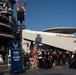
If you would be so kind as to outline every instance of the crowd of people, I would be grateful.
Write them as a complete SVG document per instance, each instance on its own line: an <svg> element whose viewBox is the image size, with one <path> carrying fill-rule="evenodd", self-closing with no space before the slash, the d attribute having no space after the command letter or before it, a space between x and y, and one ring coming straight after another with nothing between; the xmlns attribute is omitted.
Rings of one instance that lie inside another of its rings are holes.
<svg viewBox="0 0 76 75"><path fill-rule="evenodd" d="M36 54L33 58L34 63L33 61L34 65L35 63L35 68L52 68L52 66L56 65L57 66L66 65L70 65L74 58L75 59L76 59L75 54L75 52L66 51L60 50L45 50L41 49L43 50L38 50Z"/></svg>

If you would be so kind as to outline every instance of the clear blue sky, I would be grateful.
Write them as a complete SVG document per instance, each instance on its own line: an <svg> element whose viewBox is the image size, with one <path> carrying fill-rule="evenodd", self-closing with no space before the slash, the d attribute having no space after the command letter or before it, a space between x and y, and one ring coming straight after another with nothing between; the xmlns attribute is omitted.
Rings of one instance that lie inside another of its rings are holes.
<svg viewBox="0 0 76 75"><path fill-rule="evenodd" d="M31 30L34 30L41 31L48 28L59 27L76 27L76 0L26 0L25 1L26 3L26 13L25 11L26 15L25 17L26 19L24 22L24 23L26 27L27 28ZM21 2L25 0L18 0L19 1Z"/></svg>

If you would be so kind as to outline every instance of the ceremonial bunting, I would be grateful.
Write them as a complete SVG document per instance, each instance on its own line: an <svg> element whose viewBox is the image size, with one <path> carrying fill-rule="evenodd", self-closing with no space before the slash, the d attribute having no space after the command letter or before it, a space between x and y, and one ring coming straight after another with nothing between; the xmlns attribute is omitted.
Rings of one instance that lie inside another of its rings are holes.
<svg viewBox="0 0 76 75"><path fill-rule="evenodd" d="M19 8L20 4L21 6L20 2L16 2L16 4Z"/></svg>
<svg viewBox="0 0 76 75"><path fill-rule="evenodd" d="M25 2L24 4L23 2L22 6L26 6Z"/></svg>
<svg viewBox="0 0 76 75"><path fill-rule="evenodd" d="M26 4L25 3L21 4L19 4L21 3L17 1L16 3L17 7L17 10L22 10L26 11L26 7L25 9ZM22 8L20 7L22 4Z"/></svg>

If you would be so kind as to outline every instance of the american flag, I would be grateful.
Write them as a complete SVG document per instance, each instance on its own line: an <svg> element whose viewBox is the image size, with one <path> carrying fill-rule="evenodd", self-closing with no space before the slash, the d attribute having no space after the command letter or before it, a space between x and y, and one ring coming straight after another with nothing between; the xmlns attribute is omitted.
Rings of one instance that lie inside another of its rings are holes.
<svg viewBox="0 0 76 75"><path fill-rule="evenodd" d="M37 55L38 51L38 46L36 45L34 45L32 53L33 57L35 55Z"/></svg>
<svg viewBox="0 0 76 75"><path fill-rule="evenodd" d="M34 45L32 53L33 63L34 67L37 67L38 65L38 55L37 57L38 50L38 46L36 45Z"/></svg>

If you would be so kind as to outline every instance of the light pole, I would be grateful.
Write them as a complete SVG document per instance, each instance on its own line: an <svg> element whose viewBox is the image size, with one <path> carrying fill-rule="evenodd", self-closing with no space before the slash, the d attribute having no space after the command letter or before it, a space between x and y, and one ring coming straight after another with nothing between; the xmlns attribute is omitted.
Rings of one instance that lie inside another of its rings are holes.
<svg viewBox="0 0 76 75"><path fill-rule="evenodd" d="M24 60L23 60L23 49L22 49L22 29L23 29L23 25L22 25L22 22L26 19L24 18L25 15L24 15L24 12L25 12L25 5L27 5L24 3L22 4L20 2L17 1L16 4L17 5L17 20L20 21L20 49L21 49L22 63L23 63L23 67L24 67L24 62L23 62ZM22 5L22 6L21 5ZM20 7L21 6L21 7Z"/></svg>
<svg viewBox="0 0 76 75"><path fill-rule="evenodd" d="M22 49L22 28L23 30L22 22L24 19L24 11L22 10L18 10L17 13L17 18L19 22L20 20L20 39L21 51Z"/></svg>
<svg viewBox="0 0 76 75"><path fill-rule="evenodd" d="M22 10L18 10L17 13L17 18L20 22L20 46L22 59L23 66L24 68L23 57L22 52L23 54L22 45L22 28L23 30L22 22L24 19L24 11Z"/></svg>

